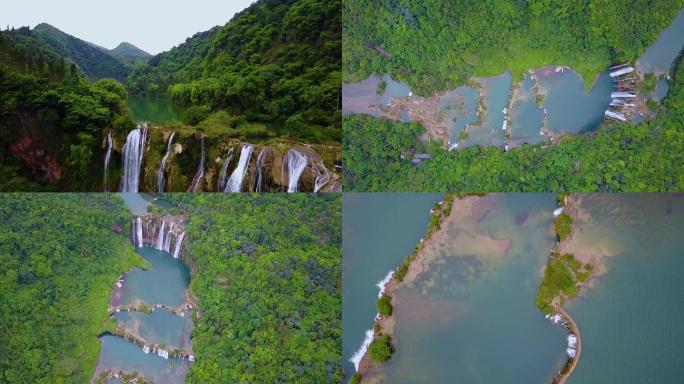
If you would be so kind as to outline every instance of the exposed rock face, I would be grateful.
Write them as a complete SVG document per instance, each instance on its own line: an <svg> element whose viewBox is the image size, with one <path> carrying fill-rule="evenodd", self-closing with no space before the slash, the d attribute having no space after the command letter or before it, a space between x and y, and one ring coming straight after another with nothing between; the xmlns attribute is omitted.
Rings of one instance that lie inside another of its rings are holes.
<svg viewBox="0 0 684 384"><path fill-rule="evenodd" d="M252 145L252 151L241 188L241 192L287 192L289 183L287 166L284 164L288 151L293 150L306 156L307 163L297 182L297 190L303 192L341 192L340 176L335 169L341 161L341 145L310 145L283 139L271 139L265 142L248 142L227 136L211 137L205 136L205 144L206 163L203 176L196 188L197 192L217 192L222 190L221 185L222 175L229 177L238 166L241 150L247 145ZM196 132L177 131L160 126L150 125L143 155L139 191L158 191L159 187L158 181L161 168L165 180L164 191L186 191L197 173L201 154L201 134ZM115 144L112 155L113 158L121 159L121 151ZM120 167L114 161L110 169L113 174L120 174L113 168ZM169 152L169 139L172 132L176 132ZM159 166L168 152L164 168ZM103 141L103 156L107 148ZM114 142L120 141L124 138L115 138Z"/></svg>
<svg viewBox="0 0 684 384"><path fill-rule="evenodd" d="M11 154L21 160L27 168L34 172L43 173L49 182L55 182L61 178L61 169L56 159L44 149L42 145L34 138L28 135L24 135L15 143L11 145L10 150Z"/></svg>

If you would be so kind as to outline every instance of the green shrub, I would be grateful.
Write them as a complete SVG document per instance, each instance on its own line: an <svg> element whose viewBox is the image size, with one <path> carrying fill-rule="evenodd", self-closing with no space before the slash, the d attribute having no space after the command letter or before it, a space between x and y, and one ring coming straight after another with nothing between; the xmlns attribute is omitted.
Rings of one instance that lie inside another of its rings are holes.
<svg viewBox="0 0 684 384"><path fill-rule="evenodd" d="M555 224L556 232L560 241L565 240L571 233L572 226L573 222L573 218L569 215L565 213L561 213L556 219Z"/></svg>
<svg viewBox="0 0 684 384"><path fill-rule="evenodd" d="M184 113L182 120L184 124L191 125L196 125L207 118L210 113L210 108L205 105L194 105L187 108Z"/></svg>
<svg viewBox="0 0 684 384"><path fill-rule="evenodd" d="M349 384L360 384L362 379L362 375L358 374L360 373L355 373L352 377L349 382Z"/></svg>
<svg viewBox="0 0 684 384"><path fill-rule="evenodd" d="M383 293L381 297L377 300L376 305L376 307L380 315L385 316L391 316L393 312L393 308L391 304L391 297L388 295Z"/></svg>
<svg viewBox="0 0 684 384"><path fill-rule="evenodd" d="M379 82L377 89L377 94L379 94L379 95L384 93L386 89L387 83L385 80L383 80Z"/></svg>
<svg viewBox="0 0 684 384"><path fill-rule="evenodd" d="M379 362L384 362L390 359L392 354L393 354L394 350L391 344L391 337L388 335L383 335L375 340L371 343L368 349L370 356L374 361Z"/></svg>

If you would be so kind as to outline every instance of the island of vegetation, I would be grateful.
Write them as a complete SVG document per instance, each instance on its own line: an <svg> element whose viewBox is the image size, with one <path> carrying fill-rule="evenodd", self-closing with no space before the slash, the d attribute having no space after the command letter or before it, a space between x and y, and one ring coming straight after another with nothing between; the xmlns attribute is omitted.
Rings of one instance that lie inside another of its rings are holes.
<svg viewBox="0 0 684 384"><path fill-rule="evenodd" d="M684 2L675 1L664 4L622 4L600 0L541 3L499 1L461 4L439 0L408 4L389 0L376 2L344 2L344 16L343 53L344 82L358 82L372 75L390 74L394 78L405 82L419 96L408 98L410 103L422 103L418 108L410 108L410 117L381 113L390 119L348 114L343 121L343 150L345 154L344 186L347 191L456 191L476 192L497 191L667 191L682 189L684 138L681 128L684 75L679 56L671 70L670 88L665 100L645 102L655 116L640 124L603 124L594 131L578 135L561 134L552 141L513 147L473 146L449 151L450 145L441 135L434 135L432 123L423 109L436 115L435 95L470 84L474 77L499 75L507 69L517 82L533 69L553 65L560 71L570 67L583 77L585 88L590 88L600 73L616 63L633 63L669 24L681 9ZM651 95L656 83L654 75L646 74L636 80L640 92ZM425 155L429 160L413 164L408 153ZM458 140L465 140L469 132L461 130ZM483 112L480 105L477 116L480 120Z"/></svg>
<svg viewBox="0 0 684 384"><path fill-rule="evenodd" d="M279 175L281 158L291 149L308 156L307 172L324 172L330 189L339 189L334 170L341 160L340 136L341 114L340 91L341 9L340 0L259 0L235 16L227 24L196 34L171 50L152 56L126 42L111 51L69 35L47 24L0 31L0 180L0 191L89 191L118 190L123 170L123 148L128 136L137 127L127 101L131 95L168 98L185 110L180 120L149 124L149 143L143 149L141 190L157 191L158 167L167 178L165 191L220 190L218 176L224 164L231 170L237 167L239 148L247 144L271 151L262 155L262 167ZM287 181L264 179L272 191L287 189ZM169 161L161 163L175 131L179 147L174 147ZM257 151L247 173L250 180L258 178ZM314 176L307 176L306 189L314 190ZM199 165L203 170L197 183L192 182ZM251 182L245 184L244 190L260 189ZM229 149L234 147L237 154L227 161Z"/></svg>

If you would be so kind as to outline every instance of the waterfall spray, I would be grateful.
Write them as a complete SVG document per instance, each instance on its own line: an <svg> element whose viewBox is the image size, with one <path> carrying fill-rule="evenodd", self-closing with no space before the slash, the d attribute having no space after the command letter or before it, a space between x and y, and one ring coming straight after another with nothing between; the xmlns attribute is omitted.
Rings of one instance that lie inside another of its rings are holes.
<svg viewBox="0 0 684 384"><path fill-rule="evenodd" d="M233 148L231 147L228 152L225 160L222 167L220 174L218 189L218 191L224 191L225 187L226 187L227 177L227 171L229 164L231 161L233 156L233 152L234 152Z"/></svg>
<svg viewBox="0 0 684 384"><path fill-rule="evenodd" d="M111 130L108 132L108 136L107 140L108 144L105 158L104 163L104 172L103 187L103 191L107 192L108 190L109 163L110 163L112 149L113 143L112 131Z"/></svg>
<svg viewBox="0 0 684 384"><path fill-rule="evenodd" d="M222 192L241 192L242 183L247 170L253 149L253 147L251 144L247 144L242 147L238 164L235 170L234 170L226 184L225 188Z"/></svg>
<svg viewBox="0 0 684 384"><path fill-rule="evenodd" d="M330 174L322 161L314 164L313 169L314 174L315 172L316 177L314 185L314 192L319 192L321 188L325 186L329 182L330 178Z"/></svg>
<svg viewBox="0 0 684 384"><path fill-rule="evenodd" d="M137 217L136 222L136 228L137 243L137 247L143 247L143 230L141 217Z"/></svg>
<svg viewBox="0 0 684 384"><path fill-rule="evenodd" d="M268 147L264 147L260 152L257 158L256 165L256 170L255 185L254 192L262 192L264 188L264 181L265 163L266 155L268 152Z"/></svg>
<svg viewBox="0 0 684 384"><path fill-rule="evenodd" d="M144 123L137 128L131 131L127 137L126 142L123 148L123 162L124 168L121 192L138 192L140 177L140 173L147 135L147 124Z"/></svg>
<svg viewBox="0 0 684 384"><path fill-rule="evenodd" d="M185 234L185 232L181 232L181 233L179 236L175 245L175 247L173 255L174 258L178 259L180 254L181 247Z"/></svg>
<svg viewBox="0 0 684 384"><path fill-rule="evenodd" d="M288 193L294 192L298 192L298 185L299 179L305 168L307 164L307 157L303 154L293 149L292 149L287 152L285 161L283 162L283 166L287 165L288 171Z"/></svg>
<svg viewBox="0 0 684 384"><path fill-rule="evenodd" d="M162 224L159 231L157 239L156 248L156 249L161 250L163 250L164 232L165 226L165 222L162 218Z"/></svg>
<svg viewBox="0 0 684 384"><path fill-rule="evenodd" d="M186 192L197 192L202 179L204 177L205 159L205 136L201 134L201 156L200 161L197 172L194 177L191 184Z"/></svg>
<svg viewBox="0 0 684 384"><path fill-rule="evenodd" d="M169 138L167 145L167 149L165 154L161 161L157 174L157 186L158 192L164 192L165 182L166 182L164 172L166 163L171 152L173 140L175 133L176 132L172 132Z"/></svg>
<svg viewBox="0 0 684 384"><path fill-rule="evenodd" d="M163 250L167 252L170 252L170 245L172 234L175 224L174 222L171 222L170 227L165 236L165 237L162 249Z"/></svg>

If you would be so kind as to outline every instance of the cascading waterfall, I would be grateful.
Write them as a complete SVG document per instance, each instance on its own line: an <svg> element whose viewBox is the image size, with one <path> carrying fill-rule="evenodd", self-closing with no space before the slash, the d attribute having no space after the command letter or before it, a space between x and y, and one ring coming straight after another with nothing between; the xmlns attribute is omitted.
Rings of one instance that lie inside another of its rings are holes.
<svg viewBox="0 0 684 384"><path fill-rule="evenodd" d="M103 189L106 193L108 190L108 174L109 166L113 144L112 130L111 132L111 129L108 133L108 145L106 154L104 162L104 172Z"/></svg>
<svg viewBox="0 0 684 384"><path fill-rule="evenodd" d="M143 247L143 230L142 221L141 217L137 217L136 220L136 229L137 243L137 247Z"/></svg>
<svg viewBox="0 0 684 384"><path fill-rule="evenodd" d="M369 346L373 340L374 336L374 329L370 329L366 331L364 340L361 345L359 349L353 354L349 361L353 363L356 371L358 371L360 363L363 357L366 353ZM378 298L381 298L385 291L385 287L394 276L394 270L390 270L386 276L380 281L376 285L379 289ZM375 319L379 319L380 315L381 314L377 313Z"/></svg>
<svg viewBox="0 0 684 384"><path fill-rule="evenodd" d="M314 185L314 192L317 192L330 181L330 174L322 161L319 162L315 164L313 168L314 174L315 172L316 177Z"/></svg>
<svg viewBox="0 0 684 384"><path fill-rule="evenodd" d="M223 164L220 174L218 189L220 191L224 191L225 187L226 187L227 177L227 170L229 165L232 160L234 149L231 147L228 152L227 156Z"/></svg>
<svg viewBox="0 0 684 384"><path fill-rule="evenodd" d="M288 169L288 193L297 192L299 179L305 168L307 164L307 157L303 154L293 149L292 149L287 152L285 161L283 165L284 167L286 165Z"/></svg>
<svg viewBox="0 0 684 384"><path fill-rule="evenodd" d="M257 159L256 166L255 188L253 189L257 192L263 192L264 175L265 169L265 164L266 155L268 152L268 148L263 148L260 152Z"/></svg>
<svg viewBox="0 0 684 384"><path fill-rule="evenodd" d="M158 192L164 192L165 182L165 176L164 171L167 160L170 155L172 147L173 139L176 132L172 132L169 138L167 145L167 149L165 154L161 161L160 166L158 170L157 177L157 186Z"/></svg>
<svg viewBox="0 0 684 384"><path fill-rule="evenodd" d="M185 232L181 232L179 236L175 245L174 254L173 252L173 257L177 259L179 258L181 246L185 235Z"/></svg>
<svg viewBox="0 0 684 384"><path fill-rule="evenodd" d="M186 192L197 192L201 181L204 176L205 160L205 137L203 134L201 137L201 156L200 161L197 172L194 177L191 184Z"/></svg>
<svg viewBox="0 0 684 384"><path fill-rule="evenodd" d="M159 231L157 239L156 248L156 249L161 250L163 250L164 241L164 237L165 221L162 220L162 224Z"/></svg>
<svg viewBox="0 0 684 384"><path fill-rule="evenodd" d="M170 227L165 236L165 237L162 249L163 250L167 252L170 252L170 245L172 234L175 224L176 223L172 222L171 223Z"/></svg>
<svg viewBox="0 0 684 384"><path fill-rule="evenodd" d="M228 192L237 193L241 192L241 189L244 177L246 174L249 163L253 149L253 145L247 144L242 147L238 164L236 168L231 175L227 183L223 192Z"/></svg>
<svg viewBox="0 0 684 384"><path fill-rule="evenodd" d="M123 163L124 167L122 185L121 191L137 193L139 188L140 173L147 135L147 124L144 123L137 128L131 131L127 137L126 142L123 148Z"/></svg>

